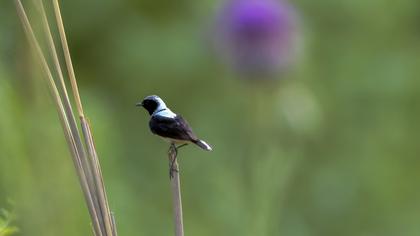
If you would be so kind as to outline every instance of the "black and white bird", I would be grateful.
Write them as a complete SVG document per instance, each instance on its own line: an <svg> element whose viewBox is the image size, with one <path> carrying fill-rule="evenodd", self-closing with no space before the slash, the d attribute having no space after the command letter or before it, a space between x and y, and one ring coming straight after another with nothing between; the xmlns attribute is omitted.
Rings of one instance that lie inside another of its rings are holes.
<svg viewBox="0 0 420 236"><path fill-rule="evenodd" d="M152 133L161 137L170 143L175 149L182 146L192 143L196 145L205 150L210 151L212 150L211 146L204 141L199 139L194 133L192 129L186 120L181 116L176 114L169 109L161 98L155 95L151 95L144 98L142 102L136 104L136 106L142 106L148 111L151 116L149 123L149 126ZM174 145L180 145L177 147Z"/></svg>

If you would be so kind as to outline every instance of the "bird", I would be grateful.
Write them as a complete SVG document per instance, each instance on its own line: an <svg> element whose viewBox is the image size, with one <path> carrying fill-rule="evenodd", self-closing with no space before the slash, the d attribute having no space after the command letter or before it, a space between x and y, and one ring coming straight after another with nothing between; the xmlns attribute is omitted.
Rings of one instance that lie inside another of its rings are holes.
<svg viewBox="0 0 420 236"><path fill-rule="evenodd" d="M184 146L188 144L194 144L204 150L208 151L212 151L212 147L204 141L198 138L193 131L191 127L188 123L182 116L171 111L160 97L156 95L151 95L146 97L140 102L135 105L144 108L148 112L150 116L149 127L152 133L162 138L170 143L170 151L172 147L175 152L175 157L173 161L174 162L176 157L177 151L179 148ZM173 163L172 163L170 172L173 168Z"/></svg>

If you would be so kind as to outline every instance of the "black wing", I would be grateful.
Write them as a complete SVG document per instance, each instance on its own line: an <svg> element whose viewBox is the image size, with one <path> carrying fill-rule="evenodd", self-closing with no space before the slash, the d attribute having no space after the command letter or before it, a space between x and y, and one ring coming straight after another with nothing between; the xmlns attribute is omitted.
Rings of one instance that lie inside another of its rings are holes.
<svg viewBox="0 0 420 236"><path fill-rule="evenodd" d="M181 140L195 141L198 140L188 123L179 115L173 118L166 117L162 116L156 115L151 117L149 124L151 131L155 134L163 137Z"/></svg>

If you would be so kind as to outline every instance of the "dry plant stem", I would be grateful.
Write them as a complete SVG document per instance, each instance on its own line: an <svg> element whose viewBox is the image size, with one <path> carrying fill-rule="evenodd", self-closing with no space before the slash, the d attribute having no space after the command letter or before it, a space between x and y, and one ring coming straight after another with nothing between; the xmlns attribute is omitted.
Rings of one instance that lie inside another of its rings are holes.
<svg viewBox="0 0 420 236"><path fill-rule="evenodd" d="M53 97L65 135L66 140L69 146L77 172L88 207L89 211L93 218L97 218L94 210L93 203L91 196L89 195L88 186L84 172L82 170L82 166L80 158L80 153L77 148L75 139L66 114L66 111L63 106L61 98L57 89L50 70L40 47L37 41L22 4L19 0L15 0L15 2L18 14L22 22L25 33L28 39L31 46L32 46L41 62L42 69L47 74L46 79L51 93ZM94 231L96 235L101 235L99 230L98 223L97 225L94 220Z"/></svg>
<svg viewBox="0 0 420 236"><path fill-rule="evenodd" d="M41 14L42 20L42 22L46 36L49 48L50 48L50 54L53 60L56 71L57 72L64 96L64 101L69 101L69 97L67 91L66 84L65 86L64 78L60 64L58 56L54 42L52 35L51 30L49 26L48 19L46 14L44 5L42 0L37 0L36 5ZM73 115L73 111L70 105L70 109Z"/></svg>
<svg viewBox="0 0 420 236"><path fill-rule="evenodd" d="M64 94L64 106L67 111L69 122L73 128L73 131L78 133L76 122L72 108L70 102L67 91L58 57L51 31L50 29L42 0L38 0L38 6L42 16L42 22L44 27L44 31L48 40L48 44L50 49L51 56L53 59L61 84L61 88ZM81 153L79 154L83 157L82 160L82 168L87 178L87 183L89 186L89 190L96 189L96 186L94 182L94 178L90 169L87 162L86 154L83 150L83 145L79 135L76 135L79 137L76 143ZM95 205L95 209L101 209L98 199L98 194L90 192L90 197L94 198L93 203ZM106 228L106 224L100 220L96 220L94 224L98 224L101 226L95 226L102 229ZM95 218L99 217L99 219L102 219L104 214L102 210L98 212L95 212Z"/></svg>
<svg viewBox="0 0 420 236"><path fill-rule="evenodd" d="M173 209L173 213L175 228L175 236L184 236L183 223L182 203L180 185L179 172L179 168L178 163L176 159L177 154L175 146L171 146L171 147L168 153L169 161L169 168L173 167L176 171L169 170L173 173L173 177L170 176L171 187L172 195Z"/></svg>
<svg viewBox="0 0 420 236"><path fill-rule="evenodd" d="M113 224L112 223L113 227L113 236L118 236L118 234L116 228L116 224L115 217L112 211L111 213L111 217Z"/></svg>
<svg viewBox="0 0 420 236"><path fill-rule="evenodd" d="M41 66L46 74L47 83L53 96L62 125L72 156L83 192L86 200L93 224L93 231L96 236L117 236L115 221L110 211L98 158L95 148L89 122L84 116L81 100L79 95L69 52L63 24L61 18L57 1L53 1L55 14L69 74L81 123L84 140L87 150L87 154L80 135L68 95L58 57L42 0L38 0L37 5L42 16L42 21L47 40L52 58L60 80L60 84L64 99L62 99L55 83L47 62L34 34L22 4L19 0L15 0L17 10L25 31L31 45L34 49L41 62Z"/></svg>
<svg viewBox="0 0 420 236"><path fill-rule="evenodd" d="M85 164L90 168L93 180L94 188L91 190L95 191L94 196L98 196L96 200L99 205L98 209L102 220L101 222L104 226L105 235L113 235L113 232L116 232L116 228L111 216L111 213L106 195L102 174L100 169L99 162L92 135L90 125L87 119L85 118L76 80L71 58L68 46L58 0L53 0L54 11L62 45L68 72L72 87L74 98L75 99L81 123L84 140L88 150L89 158L89 163Z"/></svg>
<svg viewBox="0 0 420 236"><path fill-rule="evenodd" d="M42 18L42 22L46 36L50 52L52 58L60 81L61 89L63 92L64 101L63 104L67 114L69 122L72 132L78 134L77 124L72 107L71 106L66 87L64 80L64 77L62 72L54 42L45 11L44 5L42 0L38 0L37 5L41 14ZM75 135L79 138L76 139L77 150L79 151L79 156L82 157L81 160L87 160L85 151L84 153L83 145L81 140L80 135ZM84 172L87 177L87 182L89 186L89 190L93 188L93 177L87 169L86 164L82 167ZM97 201L93 201L97 208L99 207ZM95 198L95 195L90 194Z"/></svg>
<svg viewBox="0 0 420 236"><path fill-rule="evenodd" d="M69 50L65 32L58 0L53 0L54 11L60 36L62 43L63 50L67 68L67 70L69 74L69 78L71 83L72 89L79 115L83 118L84 114L83 109L79 93L76 79Z"/></svg>
<svg viewBox="0 0 420 236"><path fill-rule="evenodd" d="M113 232L116 231L109 207L108 201L106 195L105 186L103 181L102 174L97 154L94 143L92 134L88 120L81 116L82 122L82 131L86 140L86 143L88 148L88 152L91 158L89 158L90 163L92 170L94 173L94 181L96 193L96 196L98 196L99 208L101 212L105 225L106 235L113 235Z"/></svg>

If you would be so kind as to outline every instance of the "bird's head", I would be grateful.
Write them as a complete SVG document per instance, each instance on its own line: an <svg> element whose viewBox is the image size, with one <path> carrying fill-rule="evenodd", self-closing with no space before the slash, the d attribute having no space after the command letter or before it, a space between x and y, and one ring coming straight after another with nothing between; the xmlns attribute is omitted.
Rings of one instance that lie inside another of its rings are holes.
<svg viewBox="0 0 420 236"><path fill-rule="evenodd" d="M159 110L167 108L166 107L166 105L160 97L156 95L152 95L145 97L142 102L136 104L136 106L141 106L145 108L149 113L151 116L155 111Z"/></svg>

